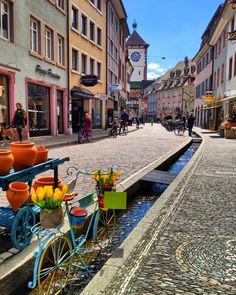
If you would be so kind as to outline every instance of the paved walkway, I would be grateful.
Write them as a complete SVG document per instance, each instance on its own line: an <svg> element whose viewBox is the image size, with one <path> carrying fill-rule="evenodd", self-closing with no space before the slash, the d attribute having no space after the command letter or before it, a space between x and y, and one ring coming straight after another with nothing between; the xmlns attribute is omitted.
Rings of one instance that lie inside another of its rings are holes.
<svg viewBox="0 0 236 295"><path fill-rule="evenodd" d="M123 248L124 257L119 259L116 255L108 261L102 269L94 278L81 294L86 295L111 294L138 295L151 295L155 294L162 295L190 295L194 294L215 295L236 295L236 289L236 168L236 140L231 140L218 137L215 133L211 133L204 130L196 129L204 138L202 145L189 163L182 172L162 195L131 234L119 248Z"/></svg>

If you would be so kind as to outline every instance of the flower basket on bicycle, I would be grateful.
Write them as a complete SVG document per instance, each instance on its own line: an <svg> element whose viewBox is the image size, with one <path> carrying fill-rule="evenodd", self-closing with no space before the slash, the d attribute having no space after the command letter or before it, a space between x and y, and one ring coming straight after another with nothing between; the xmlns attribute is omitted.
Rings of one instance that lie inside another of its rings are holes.
<svg viewBox="0 0 236 295"><path fill-rule="evenodd" d="M44 228L54 228L58 226L63 222L64 216L62 208L62 202L65 195L67 194L68 188L67 186L63 186L62 189L56 188L54 191L52 186L43 186L45 187L41 187L37 188L36 192L32 194L32 201L41 208L40 214L40 218L41 224Z"/></svg>
<svg viewBox="0 0 236 295"><path fill-rule="evenodd" d="M116 172L111 168L110 170L101 172L101 170L96 170L93 175L93 177L96 181L97 183L96 188L99 204L99 208L103 210L114 209L126 209L127 199L127 193L125 192L116 192L116 187L114 183L118 178L121 174L120 172L116 171Z"/></svg>

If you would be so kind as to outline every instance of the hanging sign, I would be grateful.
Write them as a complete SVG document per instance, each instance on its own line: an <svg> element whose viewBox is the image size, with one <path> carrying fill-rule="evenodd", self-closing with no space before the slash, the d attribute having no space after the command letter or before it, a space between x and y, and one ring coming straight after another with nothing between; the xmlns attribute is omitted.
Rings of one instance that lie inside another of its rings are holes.
<svg viewBox="0 0 236 295"><path fill-rule="evenodd" d="M108 87L108 91L113 92L117 92L122 90L121 84L109 84Z"/></svg>
<svg viewBox="0 0 236 295"><path fill-rule="evenodd" d="M85 75L81 77L81 84L88 87L91 86L95 86L98 82L98 76L94 75Z"/></svg>
<svg viewBox="0 0 236 295"><path fill-rule="evenodd" d="M236 31L231 31L233 32L229 32L227 33L229 37L228 36L228 40L233 41L231 40L236 40Z"/></svg>

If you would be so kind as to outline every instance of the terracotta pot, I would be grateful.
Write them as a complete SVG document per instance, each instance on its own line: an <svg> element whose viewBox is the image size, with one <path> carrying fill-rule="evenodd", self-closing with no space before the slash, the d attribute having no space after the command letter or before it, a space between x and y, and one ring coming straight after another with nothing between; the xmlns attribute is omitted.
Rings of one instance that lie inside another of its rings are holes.
<svg viewBox="0 0 236 295"><path fill-rule="evenodd" d="M30 167L34 165L37 153L37 149L34 144L33 142L13 142L11 145L11 149L14 159L13 167L15 171L17 171Z"/></svg>
<svg viewBox="0 0 236 295"><path fill-rule="evenodd" d="M47 161L48 159L48 150L45 148L43 148L40 146L41 147L37 147L37 154L36 159L34 165L36 165Z"/></svg>
<svg viewBox="0 0 236 295"><path fill-rule="evenodd" d="M98 197L99 205L100 208L104 208L104 195L105 191L113 191L114 189L114 185L112 184L104 184L102 185L97 185L96 190L97 188L97 193Z"/></svg>
<svg viewBox="0 0 236 295"><path fill-rule="evenodd" d="M50 213L42 209L41 208L40 215L40 219L41 225L45 228L54 228L58 226L63 222L64 218L62 207L60 206L59 208L53 209Z"/></svg>
<svg viewBox="0 0 236 295"><path fill-rule="evenodd" d="M33 185L33 189L36 191L38 187L51 186L53 186L54 189L54 177L47 176L45 177L37 178L34 183ZM62 182L59 178L58 180L58 188L62 188L63 186Z"/></svg>
<svg viewBox="0 0 236 295"><path fill-rule="evenodd" d="M0 150L0 175L3 176L8 174L11 168L14 161L14 158L10 150Z"/></svg>
<svg viewBox="0 0 236 295"><path fill-rule="evenodd" d="M13 211L17 211L29 198L29 187L27 184L20 182L11 182L7 191L6 196L13 210Z"/></svg>

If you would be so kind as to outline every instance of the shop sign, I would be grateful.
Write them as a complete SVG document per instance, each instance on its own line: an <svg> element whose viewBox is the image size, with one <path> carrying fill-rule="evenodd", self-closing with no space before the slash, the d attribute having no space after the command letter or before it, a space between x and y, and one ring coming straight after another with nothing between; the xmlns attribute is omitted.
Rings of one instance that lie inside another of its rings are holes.
<svg viewBox="0 0 236 295"><path fill-rule="evenodd" d="M228 40L233 41L231 40L236 40L236 31L231 31L233 32L229 32L227 33L229 37L228 36Z"/></svg>
<svg viewBox="0 0 236 295"><path fill-rule="evenodd" d="M95 86L98 82L98 76L94 75L85 75L81 77L81 84L88 87L91 86Z"/></svg>
<svg viewBox="0 0 236 295"><path fill-rule="evenodd" d="M108 91L113 92L117 92L122 90L121 84L109 84L108 87Z"/></svg>
<svg viewBox="0 0 236 295"><path fill-rule="evenodd" d="M60 79L62 77L59 74L53 73L52 69L43 69L40 65L36 65L35 71L43 75L46 75L52 78L56 79Z"/></svg>
<svg viewBox="0 0 236 295"><path fill-rule="evenodd" d="M204 98L204 102L209 103L215 102L215 98L212 96L205 96Z"/></svg>

